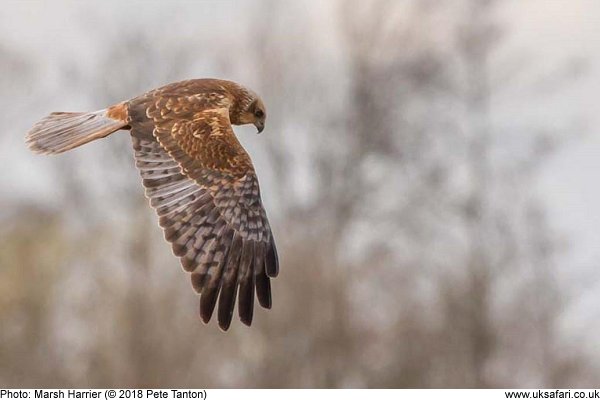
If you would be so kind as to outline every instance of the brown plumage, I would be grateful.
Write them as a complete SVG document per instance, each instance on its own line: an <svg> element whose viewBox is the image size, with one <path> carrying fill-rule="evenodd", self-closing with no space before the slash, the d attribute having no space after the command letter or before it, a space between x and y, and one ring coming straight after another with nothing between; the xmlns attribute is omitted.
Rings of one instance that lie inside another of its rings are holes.
<svg viewBox="0 0 600 400"><path fill-rule="evenodd" d="M259 184L250 158L235 136L231 125L254 124L261 133L266 117L265 107L260 98L251 91L233 82L213 79L197 79L170 84L100 111L89 113L52 113L34 126L27 136L27 142L31 150L45 154L57 154L123 129L130 130L136 163L150 204L156 211L166 240L171 243L174 254L179 257L184 270L191 273L192 286L200 295L200 315L205 324L210 320L218 300L218 324L224 331L229 328L237 295L239 318L247 325L251 325L255 290L260 306L271 308L270 278L278 274L278 258L274 240L260 196Z"/></svg>

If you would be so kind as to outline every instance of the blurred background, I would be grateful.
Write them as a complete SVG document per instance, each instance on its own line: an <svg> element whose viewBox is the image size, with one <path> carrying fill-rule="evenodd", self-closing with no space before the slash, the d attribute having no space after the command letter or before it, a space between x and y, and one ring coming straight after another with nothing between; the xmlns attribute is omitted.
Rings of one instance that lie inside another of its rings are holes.
<svg viewBox="0 0 600 400"><path fill-rule="evenodd" d="M51 2L7 1L0 10L0 162L0 386L5 387L394 387L535 387L598 386L600 382L600 228L598 173L600 156L600 2L592 0L338 1ZM23 136L36 121L51 111L93 111L170 82L197 77L218 77L238 81L256 90L265 100L269 115L265 132L258 137L251 126L235 130L253 158L280 253L281 275L273 282L274 308L256 310L252 329L235 320L227 334L199 322L198 300L146 202L126 131L57 157L36 156L26 149Z"/></svg>

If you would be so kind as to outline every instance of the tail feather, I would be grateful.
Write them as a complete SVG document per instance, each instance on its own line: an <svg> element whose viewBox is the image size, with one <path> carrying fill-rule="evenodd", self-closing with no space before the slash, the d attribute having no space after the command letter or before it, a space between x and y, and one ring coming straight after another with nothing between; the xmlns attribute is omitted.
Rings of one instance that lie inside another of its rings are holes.
<svg viewBox="0 0 600 400"><path fill-rule="evenodd" d="M94 140L105 137L110 134L126 126L126 122L114 119L107 116L107 109L88 113L78 112L56 112L52 113L37 123L26 136L26 142L31 150L37 153L48 154L57 154L77 147Z"/></svg>

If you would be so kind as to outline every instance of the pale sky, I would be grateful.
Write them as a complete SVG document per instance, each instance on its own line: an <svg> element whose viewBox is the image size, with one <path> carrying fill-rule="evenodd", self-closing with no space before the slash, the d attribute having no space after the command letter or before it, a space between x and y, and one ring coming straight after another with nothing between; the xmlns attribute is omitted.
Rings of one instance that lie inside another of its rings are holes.
<svg viewBox="0 0 600 400"><path fill-rule="evenodd" d="M567 57L584 58L587 65L584 75L579 79L566 85L566 89L545 95L535 104L527 105L527 114L533 110L557 127L566 127L567 142L548 162L539 182L539 193L547 204L550 221L567 245L560 258L561 279L565 279L575 292L564 322L565 331L585 341L591 351L597 351L596 331L600 326L600 194L600 110L598 98L600 91L600 2L592 0L574 1L530 0L526 1L512 1L506 11L507 19L512 27L509 44L515 48L527 49L534 52L536 64L542 62L550 72ZM516 116L520 111L514 110Z"/></svg>

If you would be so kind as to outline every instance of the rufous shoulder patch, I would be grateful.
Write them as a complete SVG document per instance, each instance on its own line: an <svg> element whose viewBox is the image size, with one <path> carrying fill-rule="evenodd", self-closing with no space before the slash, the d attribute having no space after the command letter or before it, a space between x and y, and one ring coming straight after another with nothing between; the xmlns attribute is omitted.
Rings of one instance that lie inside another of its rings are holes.
<svg viewBox="0 0 600 400"><path fill-rule="evenodd" d="M117 121L127 122L128 118L128 114L126 102L122 102L112 106L107 109L106 116L112 119L119 120Z"/></svg>

